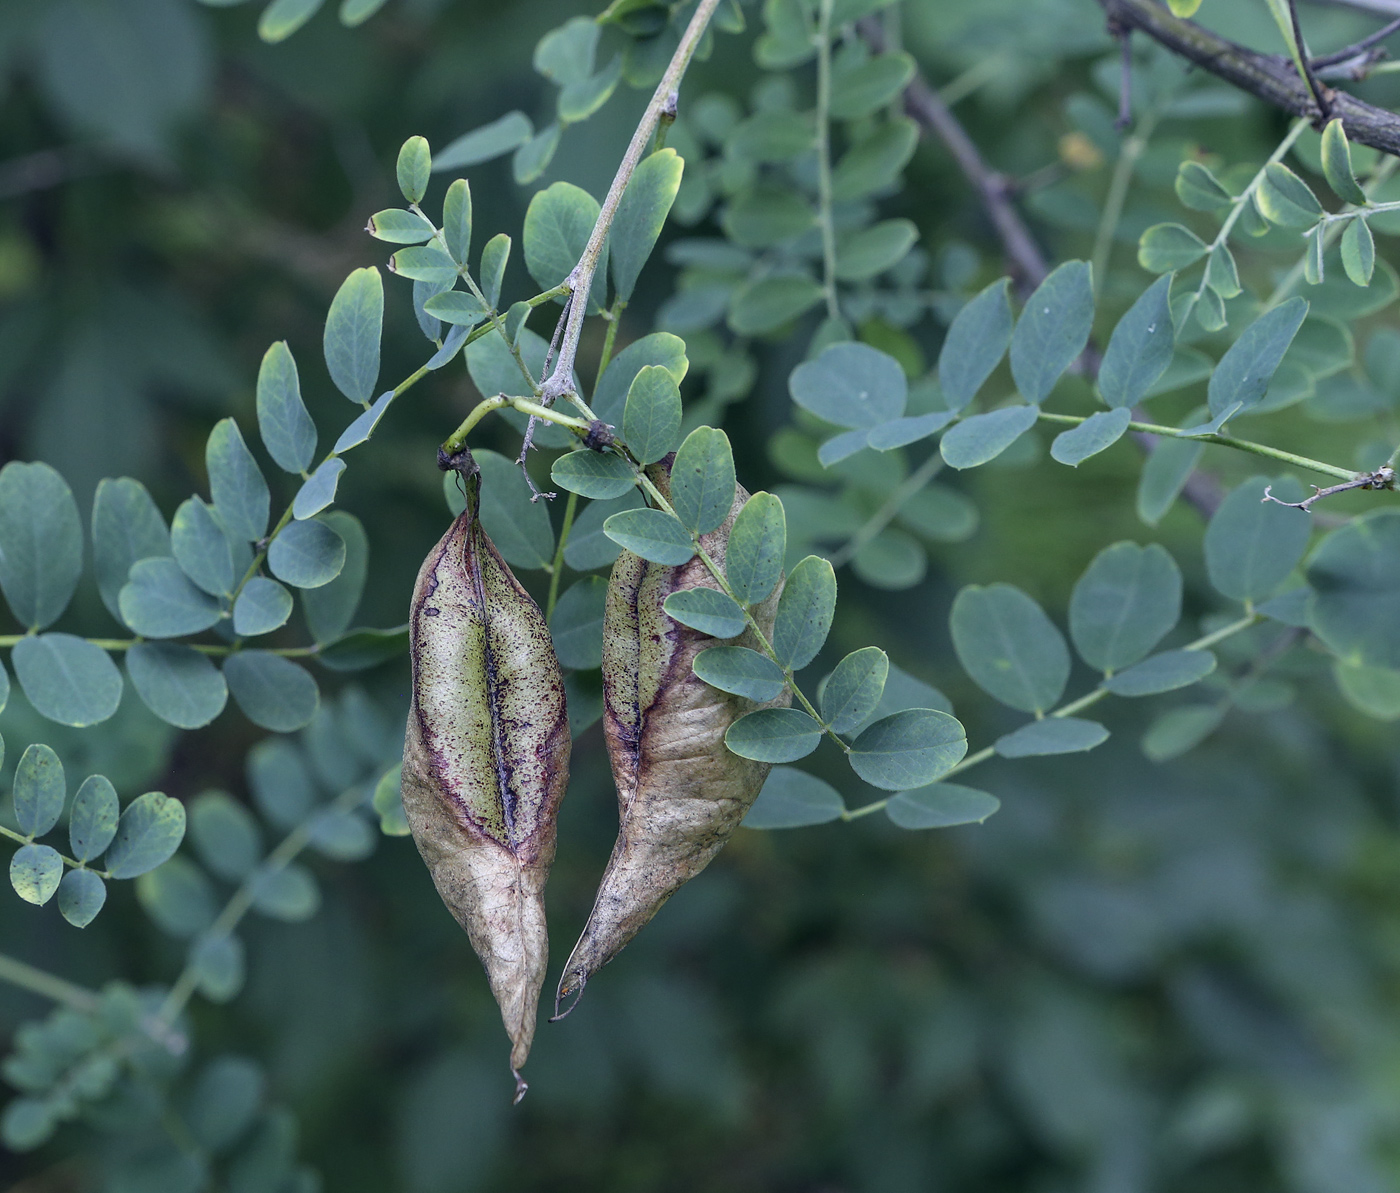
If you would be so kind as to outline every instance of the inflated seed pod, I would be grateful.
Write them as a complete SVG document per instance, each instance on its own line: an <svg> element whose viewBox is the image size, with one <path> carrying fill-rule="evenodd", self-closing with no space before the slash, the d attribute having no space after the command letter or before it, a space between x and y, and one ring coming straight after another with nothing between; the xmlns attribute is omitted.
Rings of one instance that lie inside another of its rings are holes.
<svg viewBox="0 0 1400 1193"><path fill-rule="evenodd" d="M691 667L697 654L720 641L674 621L662 607L667 596L682 589L719 586L699 556L679 567L651 563L624 549L613 568L606 597L603 631L604 732L619 799L620 831L584 931L566 965L556 1000L556 1017L562 1000L579 994L591 976L618 953L684 883L704 869L724 845L758 795L771 767L734 755L725 748L724 733L737 718L757 708L787 706L789 693L766 705L717 690L697 677ZM725 523L700 541L722 570L730 529L749 495L740 487ZM754 611L755 620L769 638L782 585ZM658 489L669 496L669 460L647 469ZM726 644L759 647L752 631Z"/></svg>
<svg viewBox="0 0 1400 1193"><path fill-rule="evenodd" d="M557 808L566 788L571 743L562 677L544 617L485 534L477 517L480 478L468 454L446 462L464 474L468 505L423 563L413 594L410 623L413 694L406 735L402 783L403 805L414 837L442 900L465 929L485 968L512 1044L511 1064L517 1080L517 1101L526 1088L518 1073L530 1050L548 958L543 889L554 856Z"/></svg>

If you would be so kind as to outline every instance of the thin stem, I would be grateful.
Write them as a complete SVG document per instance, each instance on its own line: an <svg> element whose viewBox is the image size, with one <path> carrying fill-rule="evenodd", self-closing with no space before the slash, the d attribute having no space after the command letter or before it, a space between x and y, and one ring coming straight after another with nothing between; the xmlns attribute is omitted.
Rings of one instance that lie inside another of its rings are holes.
<svg viewBox="0 0 1400 1193"><path fill-rule="evenodd" d="M0 954L0 980L85 1013L95 1013L102 1003L98 994L5 954Z"/></svg>
<svg viewBox="0 0 1400 1193"><path fill-rule="evenodd" d="M227 935L233 931L252 906L258 884L268 875L285 869L309 843L312 822L323 809L318 809L290 831L261 864L237 889L203 936L211 938ZM168 1030L182 1012L197 988L198 980L195 966L192 960L182 970L155 1016L156 1024ZM365 791L356 785L324 807L338 811L349 811L365 801Z"/></svg>
<svg viewBox="0 0 1400 1193"><path fill-rule="evenodd" d="M502 395L484 399L475 407L452 434L443 442L442 449L450 454L460 450L465 444L468 435L489 413L508 407L539 419L563 426L582 436L590 429L590 421L569 416L525 398Z"/></svg>
<svg viewBox="0 0 1400 1193"><path fill-rule="evenodd" d="M572 377L581 333L593 281L607 235L623 193L650 142L663 110L668 109L703 34L720 0L701 0L637 127L601 206L600 212L586 246L568 281L572 293L580 297L580 301L572 303L561 349L554 371L544 383L541 395L547 404L573 389Z"/></svg>
<svg viewBox="0 0 1400 1193"><path fill-rule="evenodd" d="M22 845L32 844L34 839L10 829L4 825L0 825L0 834ZM85 868L83 864L56 850L55 851L66 866L75 869ZM108 876L106 871L93 868L94 872L104 877Z"/></svg>
<svg viewBox="0 0 1400 1193"><path fill-rule="evenodd" d="M828 317L834 320L840 317L836 283L836 250L833 211L830 133L830 103L832 84L831 53L831 21L834 0L821 0L816 38L818 51L817 66L816 146L818 155L818 221L821 229L823 260L823 287Z"/></svg>
<svg viewBox="0 0 1400 1193"><path fill-rule="evenodd" d="M142 638L120 639L91 638L86 641L102 650L121 653L146 642ZM319 644L307 647L266 648L266 653L292 658L317 656L321 650ZM238 646L215 644L191 644L191 649L211 657L224 657L238 652L242 648ZM0 649L13 647L27 635L2 635L0 639Z"/></svg>
<svg viewBox="0 0 1400 1193"><path fill-rule="evenodd" d="M1373 33L1353 44L1328 54L1311 59L1311 65L1314 69L1344 62L1364 52L1400 29L1400 18L1397 18Z"/></svg>
<svg viewBox="0 0 1400 1193"><path fill-rule="evenodd" d="M1181 649L1194 651L1205 650L1217 643L1254 625L1260 616L1251 611L1246 615L1214 632L1200 637ZM1048 718L1064 718L1093 705L1112 693L1107 688L1099 687L1047 714ZM937 780L943 782L955 775L970 769L994 757L996 753L995 746L988 746L966 757ZM842 813L841 820L846 821L855 820L885 808L894 796L893 795Z"/></svg>
<svg viewBox="0 0 1400 1193"><path fill-rule="evenodd" d="M1207 248L1206 259L1209 263L1210 254L1226 244L1229 236L1245 207L1266 177L1267 166L1281 161L1308 126L1308 121L1303 117L1294 122L1286 136L1240 194L1232 202L1232 206L1215 238ZM1181 316L1180 325L1184 326L1207 287L1206 277L1209 273L1209 265ZM1273 298L1265 305L1265 311L1273 305Z"/></svg>
<svg viewBox="0 0 1400 1193"><path fill-rule="evenodd" d="M888 526L906 502L925 487L941 471L944 462L940 454L936 451L894 491L883 505L863 524L849 540L829 558L834 569L844 566L869 542Z"/></svg>
<svg viewBox="0 0 1400 1193"><path fill-rule="evenodd" d="M547 624L551 619L556 606L565 550L575 517L578 503L578 494L571 491L568 496L563 522L556 547L550 579L545 617Z"/></svg>
<svg viewBox="0 0 1400 1193"><path fill-rule="evenodd" d="M1151 109L1140 119L1137 130L1123 140L1110 183L1096 236L1092 259L1092 277L1099 287L1103 287L1114 241L1137 161L1145 150L1159 118L1158 109ZM1123 45L1128 45L1126 32Z"/></svg>
<svg viewBox="0 0 1400 1193"><path fill-rule="evenodd" d="M792 669L781 660L746 604L734 592L724 571L702 546L697 535L692 534L692 546L723 592L742 609L748 626L761 648L761 652L783 672L787 688L827 736L844 752L849 754L851 747L833 731L824 725L819 712L797 685ZM638 482L659 508L675 517L675 509L644 472L637 467Z"/></svg>
<svg viewBox="0 0 1400 1193"><path fill-rule="evenodd" d="M1340 213L1332 213L1330 219L1325 215L1322 221L1326 226L1313 234L1323 236L1323 251L1333 245L1344 230L1340 221L1358 213L1388 209L1391 204L1379 204L1373 205L1369 203L1364 210L1349 205ZM1291 294L1305 275L1308 255L1306 251L1280 281L1264 304L1263 311L1271 310ZM1368 198L1400 167L1400 159L1388 156L1378 164L1364 188Z"/></svg>
<svg viewBox="0 0 1400 1193"><path fill-rule="evenodd" d="M1343 480L1355 479L1355 472L1266 445L1221 434L1185 435L1182 429L1134 421L1128 424L1128 429L1166 437L1189 439L1204 443L1225 446L1272 459L1311 471ZM1042 420L1062 424L1077 425L1085 422L1087 417L1052 413L1041 411L1038 417Z"/></svg>
<svg viewBox="0 0 1400 1193"><path fill-rule="evenodd" d="M621 315L628 305L626 300L617 298L608 314L608 325L592 391L596 395L598 387L611 359Z"/></svg>

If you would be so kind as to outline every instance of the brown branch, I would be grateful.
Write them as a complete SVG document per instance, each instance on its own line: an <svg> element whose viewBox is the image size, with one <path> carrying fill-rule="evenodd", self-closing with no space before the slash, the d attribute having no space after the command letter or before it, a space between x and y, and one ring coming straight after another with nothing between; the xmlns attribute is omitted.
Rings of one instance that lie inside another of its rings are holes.
<svg viewBox="0 0 1400 1193"><path fill-rule="evenodd" d="M1138 29L1176 54L1186 58L1233 85L1281 109L1320 125L1325 116L1288 57L1262 54L1232 42L1191 21L1179 18L1153 0L1098 0L1112 21ZM1331 90L1329 97L1333 115L1341 117L1348 139L1400 157L1400 115L1363 102L1344 91Z"/></svg>
<svg viewBox="0 0 1400 1193"><path fill-rule="evenodd" d="M987 166L976 146L941 98L917 72L904 94L905 109L925 130L936 135L950 152L968 180L979 192L1016 273L1028 292L1048 276L1049 270L1041 250L1011 201L1012 181ZM877 20L867 19L859 24L860 34L877 54L885 48L884 29Z"/></svg>

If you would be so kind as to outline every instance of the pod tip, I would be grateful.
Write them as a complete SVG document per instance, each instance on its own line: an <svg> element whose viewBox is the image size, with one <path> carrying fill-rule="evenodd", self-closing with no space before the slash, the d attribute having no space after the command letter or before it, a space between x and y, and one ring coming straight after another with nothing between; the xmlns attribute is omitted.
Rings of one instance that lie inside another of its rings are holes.
<svg viewBox="0 0 1400 1193"><path fill-rule="evenodd" d="M529 1088L528 1084L523 1078L517 1069L512 1068L511 1072L515 1080L516 1086L512 1102L512 1105L519 1105Z"/></svg>
<svg viewBox="0 0 1400 1193"><path fill-rule="evenodd" d="M554 1014L549 1018L548 1022L557 1022L568 1016L577 1005L587 980L580 974L567 975L561 983L556 995ZM562 1001L572 995L572 999L567 1007L560 1009ZM570 987L570 980L576 978L578 983L576 987Z"/></svg>

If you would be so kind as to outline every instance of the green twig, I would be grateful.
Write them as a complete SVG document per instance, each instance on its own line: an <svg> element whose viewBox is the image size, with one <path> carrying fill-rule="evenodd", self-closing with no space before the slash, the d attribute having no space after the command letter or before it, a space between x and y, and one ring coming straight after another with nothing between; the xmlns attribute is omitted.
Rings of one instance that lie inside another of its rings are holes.
<svg viewBox="0 0 1400 1193"><path fill-rule="evenodd" d="M550 579L545 617L547 623L551 620L556 605L561 575L564 565L564 553L574 520L578 502L578 493L570 491L566 504L564 517L556 547Z"/></svg>
<svg viewBox="0 0 1400 1193"><path fill-rule="evenodd" d="M1136 164L1147 146L1160 114L1158 108L1153 108L1142 116L1134 133L1123 140L1110 182L1096 236L1092 257L1092 278L1100 288L1104 285L1113 245Z"/></svg>
<svg viewBox="0 0 1400 1193"><path fill-rule="evenodd" d="M97 993L4 954L0 954L0 980L85 1013L94 1013L100 1008L101 1000Z"/></svg>
<svg viewBox="0 0 1400 1193"><path fill-rule="evenodd" d="M1259 615L1250 610L1246 615L1214 632L1201 636L1181 649L1196 651L1204 650L1225 639L1253 626L1259 619ZM1051 718L1065 718L1093 705L1112 693L1107 688L1099 687L1047 714ZM995 746L988 746L968 756L940 777L941 782L984 762L996 755ZM841 819L845 821L854 820L885 808L895 796L891 795L879 800L842 813Z"/></svg>
<svg viewBox="0 0 1400 1193"><path fill-rule="evenodd" d="M1128 429L1166 437L1189 439L1198 442L1229 447L1339 479L1350 480L1357 476L1356 472L1262 444L1223 434L1195 435L1184 434L1182 429L1155 424L1133 421L1128 424ZM1044 421L1073 425L1077 425L1087 421L1086 416L1065 415L1040 411L1039 418Z"/></svg>
<svg viewBox="0 0 1400 1193"><path fill-rule="evenodd" d="M856 532L852 537L829 558L834 569L846 564L869 542L888 526L906 502L929 484L941 470L944 464L941 455L936 451L893 492L887 500Z"/></svg>
<svg viewBox="0 0 1400 1193"><path fill-rule="evenodd" d="M836 283L836 251L833 209L830 136L831 60L831 22L834 0L821 0L816 38L817 56L816 146L818 155L818 220L821 232L823 263L823 287L828 317L834 320L840 317Z"/></svg>
<svg viewBox="0 0 1400 1193"><path fill-rule="evenodd" d="M252 907L258 885L269 875L285 869L309 843L312 821L327 809L348 812L366 800L363 787L355 786L344 792L329 804L316 809L287 835L235 891L219 914L203 935L206 939L229 935ZM194 964L192 960L185 965L155 1016L156 1023L167 1030L174 1024L197 989L198 978Z"/></svg>

